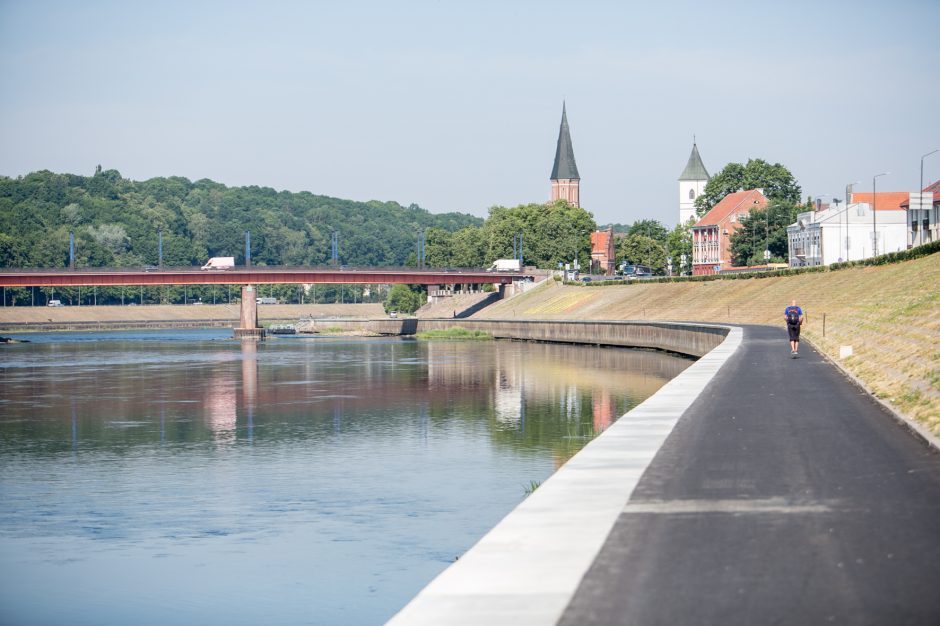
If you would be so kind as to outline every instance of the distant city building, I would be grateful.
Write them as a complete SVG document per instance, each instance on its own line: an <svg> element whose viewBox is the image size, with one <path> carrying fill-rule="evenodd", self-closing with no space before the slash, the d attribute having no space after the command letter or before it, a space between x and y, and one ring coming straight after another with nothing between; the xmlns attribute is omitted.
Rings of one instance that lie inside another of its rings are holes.
<svg viewBox="0 0 940 626"><path fill-rule="evenodd" d="M602 273L606 275L613 275L615 266L615 256L614 235L612 226L604 230L600 230L594 231L591 235L591 256L592 272Z"/></svg>
<svg viewBox="0 0 940 626"><path fill-rule="evenodd" d="M905 210L899 206L910 193L878 192L876 205L877 211L873 219L870 193L852 193L853 203L840 205L832 204L825 210L799 213L797 222L787 227L790 267L799 267L827 265L837 262L859 260L872 256L874 233L877 233L879 254L904 250L907 242Z"/></svg>
<svg viewBox="0 0 940 626"><path fill-rule="evenodd" d="M761 189L754 189L729 193L692 227L692 263L693 275L701 275L714 274L732 266L730 248L730 237L740 226L740 220L749 215L752 210L765 208L768 202Z"/></svg>
<svg viewBox="0 0 940 626"><path fill-rule="evenodd" d="M692 150L686 166L679 178L679 223L684 224L696 217L695 199L704 192L705 187L710 177L703 163L695 142L693 142Z"/></svg>
<svg viewBox="0 0 940 626"><path fill-rule="evenodd" d="M575 206L580 206L579 197L580 179L575 160L566 113L566 107L563 102L562 118L557 143L555 159L551 175L551 201L564 200Z"/></svg>
<svg viewBox="0 0 940 626"><path fill-rule="evenodd" d="M908 243L910 247L917 246L934 241L940 240L940 179L917 193L910 194L909 202L902 203L901 207L908 212Z"/></svg>

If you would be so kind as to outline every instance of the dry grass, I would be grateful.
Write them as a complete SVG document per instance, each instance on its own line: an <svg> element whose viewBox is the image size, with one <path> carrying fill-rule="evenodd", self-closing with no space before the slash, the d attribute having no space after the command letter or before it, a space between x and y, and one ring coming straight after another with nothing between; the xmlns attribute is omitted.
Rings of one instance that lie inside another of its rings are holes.
<svg viewBox="0 0 940 626"><path fill-rule="evenodd" d="M490 307L473 316L479 318L582 319L644 319L767 324L783 326L783 308L795 298L807 313L804 333L815 346L864 382L875 395L893 405L896 409L940 435L940 253L918 259L892 265L774 278L704 282L693 282L600 287L562 286L550 281L543 287ZM855 355L839 360L839 346L852 346Z"/></svg>

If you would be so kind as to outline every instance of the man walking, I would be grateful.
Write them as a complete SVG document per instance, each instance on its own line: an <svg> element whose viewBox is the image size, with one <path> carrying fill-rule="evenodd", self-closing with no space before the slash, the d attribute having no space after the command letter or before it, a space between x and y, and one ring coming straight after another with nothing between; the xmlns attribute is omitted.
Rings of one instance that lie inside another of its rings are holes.
<svg viewBox="0 0 940 626"><path fill-rule="evenodd" d="M784 314L787 326L791 349L791 356L795 357L798 356L798 350L800 331L804 318L802 309L797 305L797 301L793 299L790 306L786 307Z"/></svg>

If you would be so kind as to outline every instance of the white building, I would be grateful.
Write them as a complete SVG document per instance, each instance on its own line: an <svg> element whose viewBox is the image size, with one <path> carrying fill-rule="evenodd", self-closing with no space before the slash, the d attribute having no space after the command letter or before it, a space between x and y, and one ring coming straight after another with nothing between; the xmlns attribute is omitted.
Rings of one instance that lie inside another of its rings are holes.
<svg viewBox="0 0 940 626"><path fill-rule="evenodd" d="M909 202L902 204L902 208L908 209L909 220L909 245L912 247L935 241L940 241L940 181L936 181L918 193L911 193Z"/></svg>
<svg viewBox="0 0 940 626"><path fill-rule="evenodd" d="M693 141L693 148L686 166L679 178L679 223L684 224L697 217L694 203L696 198L704 192L705 186L710 178L698 152L697 145Z"/></svg>
<svg viewBox="0 0 940 626"><path fill-rule="evenodd" d="M896 207L882 209L879 205L875 216L869 203L862 202L847 204L833 204L823 211L800 213L796 223L787 227L790 267L798 267L827 265L838 262L861 260L872 256L874 235L877 236L877 254L906 250L907 246L907 227L905 211Z"/></svg>

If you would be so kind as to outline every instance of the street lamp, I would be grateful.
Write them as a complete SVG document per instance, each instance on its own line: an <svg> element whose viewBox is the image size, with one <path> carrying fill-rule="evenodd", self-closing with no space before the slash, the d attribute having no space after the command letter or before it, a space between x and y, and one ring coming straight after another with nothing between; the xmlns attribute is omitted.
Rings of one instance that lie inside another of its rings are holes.
<svg viewBox="0 0 940 626"><path fill-rule="evenodd" d="M918 204L919 210L923 211L923 180L924 160L929 156L935 153L940 152L940 148L931 151L921 157L920 164L920 185L918 189L919 200ZM922 244L923 241L923 229L921 229L920 240ZM928 215L932 207L932 201L927 209ZM913 243L913 231L911 228L912 236L912 245ZM910 202L909 204L909 211L910 209Z"/></svg>
<svg viewBox="0 0 940 626"><path fill-rule="evenodd" d="M890 172L885 172L873 176L873 192L872 205L873 227L872 253L872 257L878 256L876 217L876 179L879 177L890 174Z"/></svg>

